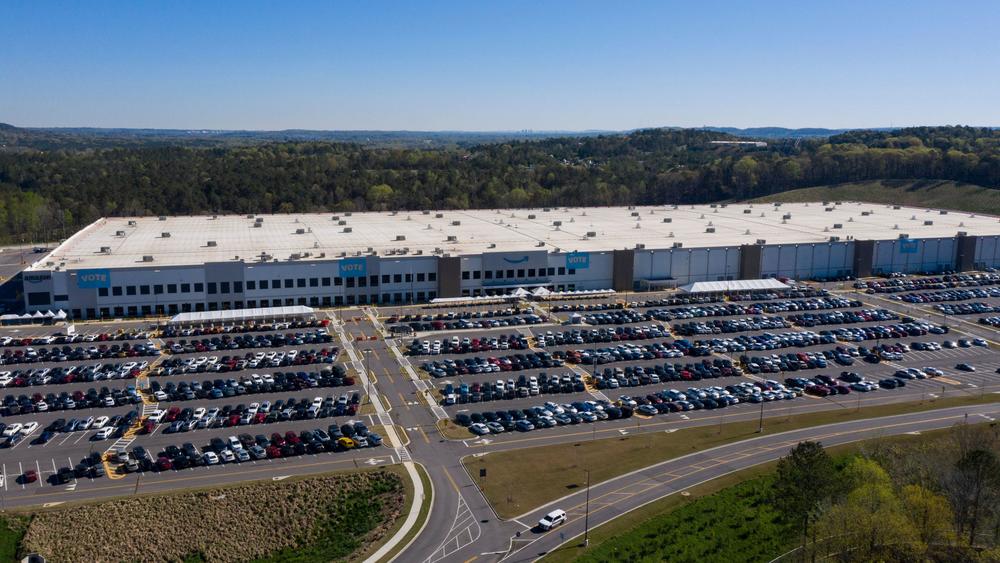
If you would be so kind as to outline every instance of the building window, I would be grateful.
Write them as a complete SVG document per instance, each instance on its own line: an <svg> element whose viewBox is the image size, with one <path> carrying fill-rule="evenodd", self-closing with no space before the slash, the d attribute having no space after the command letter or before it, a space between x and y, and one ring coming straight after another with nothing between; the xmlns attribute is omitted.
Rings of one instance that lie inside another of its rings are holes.
<svg viewBox="0 0 1000 563"><path fill-rule="evenodd" d="M523 269L518 269L517 272L517 278L519 279L523 279L525 276L525 270Z"/></svg>
<svg viewBox="0 0 1000 563"><path fill-rule="evenodd" d="M339 306L343 305L344 301L344 300L343 296L337 295L338 296L334 296L334 304L335 306Z"/></svg>
<svg viewBox="0 0 1000 563"><path fill-rule="evenodd" d="M145 295L149 295L150 293L150 286L148 285L141 285L139 289L140 289L140 294Z"/></svg>
<svg viewBox="0 0 1000 563"><path fill-rule="evenodd" d="M159 295L164 293L164 286L161 284L155 284L153 287L154 294Z"/></svg>
<svg viewBox="0 0 1000 563"><path fill-rule="evenodd" d="M470 278L470 272L468 271L463 271L461 277L464 280L469 280Z"/></svg>
<svg viewBox="0 0 1000 563"><path fill-rule="evenodd" d="M334 277L334 285L337 286L342 286L343 284L343 279L340 277Z"/></svg>
<svg viewBox="0 0 1000 563"><path fill-rule="evenodd" d="M432 273L428 273L428 281L433 282L437 281L436 280L436 272L430 272Z"/></svg>
<svg viewBox="0 0 1000 563"><path fill-rule="evenodd" d="M428 300L432 300L436 298L436 291L432 291L428 293Z"/></svg>
<svg viewBox="0 0 1000 563"><path fill-rule="evenodd" d="M576 271L577 270L570 268L572 269L568 269L567 274L570 275L575 275Z"/></svg>
<svg viewBox="0 0 1000 563"><path fill-rule="evenodd" d="M389 284L390 282L390 276L386 274L384 274L380 277L382 277L381 283L384 284Z"/></svg>
<svg viewBox="0 0 1000 563"><path fill-rule="evenodd" d="M367 285L367 278L363 277L358 277L357 280L358 287L366 287Z"/></svg>
<svg viewBox="0 0 1000 563"><path fill-rule="evenodd" d="M473 271L473 279L477 280L481 279L481 272L477 270L478 271Z"/></svg>
<svg viewBox="0 0 1000 563"><path fill-rule="evenodd" d="M269 287L269 281L267 280L260 280L259 283L259 288L262 290L267 290Z"/></svg>
<svg viewBox="0 0 1000 563"><path fill-rule="evenodd" d="M317 278L310 278L309 281L309 286L312 287L318 287L319 285L319 279Z"/></svg>
<svg viewBox="0 0 1000 563"><path fill-rule="evenodd" d="M136 287L137 286L126 286L126 294L130 296L133 296L137 294Z"/></svg>
<svg viewBox="0 0 1000 563"><path fill-rule="evenodd" d="M290 278L284 280L284 288L293 288L294 286L294 280Z"/></svg>
<svg viewBox="0 0 1000 563"><path fill-rule="evenodd" d="M394 274L393 279L393 283L402 283L402 275L400 274Z"/></svg>
<svg viewBox="0 0 1000 563"><path fill-rule="evenodd" d="M148 305L143 305L141 308L141 312L143 316L147 316L151 314L152 308Z"/></svg>
<svg viewBox="0 0 1000 563"><path fill-rule="evenodd" d="M243 293L243 282L241 281L234 281L233 284L233 289L234 293Z"/></svg>
<svg viewBox="0 0 1000 563"><path fill-rule="evenodd" d="M248 280L246 283L246 287L247 291L256 290L256 281L254 280Z"/></svg>
<svg viewBox="0 0 1000 563"><path fill-rule="evenodd" d="M30 292L27 294L28 300L28 305L36 306L49 305L51 304L51 297L50 293L46 292Z"/></svg>
<svg viewBox="0 0 1000 563"><path fill-rule="evenodd" d="M112 287L112 295L115 296L122 296L123 294L123 288L120 286L116 286Z"/></svg>
<svg viewBox="0 0 1000 563"><path fill-rule="evenodd" d="M194 285L194 292L196 293L200 293L204 292L204 283L202 282L195 282Z"/></svg>
<svg viewBox="0 0 1000 563"><path fill-rule="evenodd" d="M120 317L124 316L124 307L120 306L116 306L118 307L114 307L114 312L115 316Z"/></svg>
<svg viewBox="0 0 1000 563"><path fill-rule="evenodd" d="M488 270L484 272L484 278L488 280L492 279L493 275L493 272Z"/></svg>
<svg viewBox="0 0 1000 563"><path fill-rule="evenodd" d="M407 273L405 276L405 282L408 283L412 283L413 279L412 273Z"/></svg>
<svg viewBox="0 0 1000 563"><path fill-rule="evenodd" d="M510 270L506 270L506 278L510 279L514 279L515 275L514 274L514 270L512 269L508 269Z"/></svg>
<svg viewBox="0 0 1000 563"><path fill-rule="evenodd" d="M377 275L373 275L369 276L369 285L372 287L377 287L379 284L379 280Z"/></svg>
<svg viewBox="0 0 1000 563"><path fill-rule="evenodd" d="M355 278L346 278L346 287L351 288L355 287Z"/></svg>
<svg viewBox="0 0 1000 563"><path fill-rule="evenodd" d="M322 280L321 285L324 287L329 287L331 284L331 278L329 277L323 277Z"/></svg>
<svg viewBox="0 0 1000 563"><path fill-rule="evenodd" d="M551 276L555 275L555 268L553 267L548 267L547 271L547 275Z"/></svg>
<svg viewBox="0 0 1000 563"><path fill-rule="evenodd" d="M565 275L566 271L565 267L559 267L558 270L558 275L561 276Z"/></svg>
<svg viewBox="0 0 1000 563"><path fill-rule="evenodd" d="M207 293L210 294L216 294L217 292L217 286L216 282L208 282L208 289Z"/></svg>
<svg viewBox="0 0 1000 563"><path fill-rule="evenodd" d="M418 283L421 282L425 282L425 273L416 273L416 279Z"/></svg>
<svg viewBox="0 0 1000 563"><path fill-rule="evenodd" d="M181 283L180 285L180 289L181 293L189 293L190 291L190 287L191 287L189 283Z"/></svg>
<svg viewBox="0 0 1000 563"><path fill-rule="evenodd" d="M168 283L167 286L167 293L177 293L177 284L175 283Z"/></svg>
<svg viewBox="0 0 1000 563"><path fill-rule="evenodd" d="M502 270L496 270L495 273L495 278L498 279L503 279L504 277L504 271Z"/></svg>
<svg viewBox="0 0 1000 563"><path fill-rule="evenodd" d="M297 287L302 288L306 287L306 279L304 278L298 278L296 281Z"/></svg>
<svg viewBox="0 0 1000 563"><path fill-rule="evenodd" d="M226 294L230 293L230 283L226 281L222 281L224 282L220 282L220 291L221 293Z"/></svg>
<svg viewBox="0 0 1000 563"><path fill-rule="evenodd" d="M265 308L269 307L269 300L267 299L263 299L261 300L260 301L260 307Z"/></svg>
<svg viewBox="0 0 1000 563"><path fill-rule="evenodd" d="M533 278L536 277L536 270L534 269L528 269L528 276L529 278Z"/></svg>
<svg viewBox="0 0 1000 563"><path fill-rule="evenodd" d="M309 305L313 307L318 307L319 305L319 298L314 296L309 298Z"/></svg>
<svg viewBox="0 0 1000 563"><path fill-rule="evenodd" d="M98 295L101 297L107 297L108 295L108 288L104 287L100 287L102 288L98 288Z"/></svg>

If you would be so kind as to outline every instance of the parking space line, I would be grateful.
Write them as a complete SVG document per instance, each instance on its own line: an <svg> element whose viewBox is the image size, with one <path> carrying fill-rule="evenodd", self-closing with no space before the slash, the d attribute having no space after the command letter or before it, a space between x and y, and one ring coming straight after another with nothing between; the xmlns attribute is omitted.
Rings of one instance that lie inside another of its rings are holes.
<svg viewBox="0 0 1000 563"><path fill-rule="evenodd" d="M41 487L44 481L42 470L40 468L40 464L38 460L36 459L35 464L36 462L36 469L38 476L38 482L40 487Z"/></svg>

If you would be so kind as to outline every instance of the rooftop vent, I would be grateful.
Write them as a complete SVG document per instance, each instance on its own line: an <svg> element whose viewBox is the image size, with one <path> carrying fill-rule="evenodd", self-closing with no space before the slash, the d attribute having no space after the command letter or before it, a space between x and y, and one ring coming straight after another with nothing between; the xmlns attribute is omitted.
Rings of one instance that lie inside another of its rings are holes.
<svg viewBox="0 0 1000 563"><path fill-rule="evenodd" d="M264 222L264 218L263 217L259 217L255 219L255 223L258 224L260 224Z"/></svg>
<svg viewBox="0 0 1000 563"><path fill-rule="evenodd" d="M346 233L352 233L352 227L344 227L343 231L341 232Z"/></svg>
<svg viewBox="0 0 1000 563"><path fill-rule="evenodd" d="M423 210L422 213L424 215L429 215L430 213L430 211L428 210Z"/></svg>
<svg viewBox="0 0 1000 563"><path fill-rule="evenodd" d="M534 214L529 214L527 218L530 220L536 219L536 215Z"/></svg>
<svg viewBox="0 0 1000 563"><path fill-rule="evenodd" d="M842 229L843 227L842 223L836 223L833 225L833 229Z"/></svg>
<svg viewBox="0 0 1000 563"><path fill-rule="evenodd" d="M447 241L450 242L457 242L457 236L455 235L448 235L447 237Z"/></svg>
<svg viewBox="0 0 1000 563"><path fill-rule="evenodd" d="M958 231L957 234L957 236L962 237L964 237L968 235L969 234L965 231Z"/></svg>
<svg viewBox="0 0 1000 563"><path fill-rule="evenodd" d="M897 205L893 205L892 208L894 210L900 210L901 208L901 206Z"/></svg>
<svg viewBox="0 0 1000 563"><path fill-rule="evenodd" d="M710 208L713 208L714 209L718 207L718 205L716 204L710 204Z"/></svg>
<svg viewBox="0 0 1000 563"><path fill-rule="evenodd" d="M166 221L167 217L162 215L158 217L159 222L160 221Z"/></svg>
<svg viewBox="0 0 1000 563"><path fill-rule="evenodd" d="M128 226L134 227L137 226L137 222L134 220L129 220L128 222Z"/></svg>
<svg viewBox="0 0 1000 563"><path fill-rule="evenodd" d="M663 218L663 223L672 223L672 218L666 217L668 218Z"/></svg>
<svg viewBox="0 0 1000 563"><path fill-rule="evenodd" d="M116 231L116 236L119 237L124 237L125 235L125 231L121 230Z"/></svg>
<svg viewBox="0 0 1000 563"><path fill-rule="evenodd" d="M632 212L630 215L634 217L639 217L639 212Z"/></svg>
<svg viewBox="0 0 1000 563"><path fill-rule="evenodd" d="M396 235L395 240L398 241L404 241L406 240L406 236L404 235Z"/></svg>
<svg viewBox="0 0 1000 563"><path fill-rule="evenodd" d="M871 215L871 211L862 211L861 215L864 216L869 216Z"/></svg>
<svg viewBox="0 0 1000 563"><path fill-rule="evenodd" d="M339 226L343 226L347 224L347 221L345 220L338 220L338 224Z"/></svg>
<svg viewBox="0 0 1000 563"><path fill-rule="evenodd" d="M435 218L443 218L443 213L437 213L436 215L435 213Z"/></svg>
<svg viewBox="0 0 1000 563"><path fill-rule="evenodd" d="M331 219L334 221L338 221L340 220L340 216L338 215L333 215Z"/></svg>
<svg viewBox="0 0 1000 563"><path fill-rule="evenodd" d="M455 220L456 221L452 221L451 224L453 226L459 226L461 225L461 221Z"/></svg>
<svg viewBox="0 0 1000 563"><path fill-rule="evenodd" d="M218 219L218 215L217 214L213 214L210 220L216 220Z"/></svg>
<svg viewBox="0 0 1000 563"><path fill-rule="evenodd" d="M262 226L262 224L258 222L257 222L253 224L252 228L261 228Z"/></svg>
<svg viewBox="0 0 1000 563"><path fill-rule="evenodd" d="M838 236L832 236L830 237L829 238L829 242L838 242L840 241L840 237Z"/></svg>
<svg viewBox="0 0 1000 563"><path fill-rule="evenodd" d="M245 218L252 219L256 216L253 214L247 214Z"/></svg>
<svg viewBox="0 0 1000 563"><path fill-rule="evenodd" d="M705 231L707 233L715 233L715 227L707 227Z"/></svg>
<svg viewBox="0 0 1000 563"><path fill-rule="evenodd" d="M592 238L597 236L597 233L594 231L588 231L585 236L588 238Z"/></svg>
<svg viewBox="0 0 1000 563"><path fill-rule="evenodd" d="M536 247L543 247L545 246L545 242L543 241L538 241L536 245Z"/></svg>
<svg viewBox="0 0 1000 563"><path fill-rule="evenodd" d="M925 220L923 223L924 226L929 226L933 225L933 221L931 220Z"/></svg>
<svg viewBox="0 0 1000 563"><path fill-rule="evenodd" d="M898 235L899 240L900 239L908 239L909 237L909 235L905 233L902 233Z"/></svg>
<svg viewBox="0 0 1000 563"><path fill-rule="evenodd" d="M764 245L766 244L766 240L764 239L757 239L756 242L757 245Z"/></svg>
<svg viewBox="0 0 1000 563"><path fill-rule="evenodd" d="M351 217L352 216L352 212L346 212L343 214L347 217Z"/></svg>
<svg viewBox="0 0 1000 563"><path fill-rule="evenodd" d="M488 246L488 248L496 248L496 243L490 243Z"/></svg>
<svg viewBox="0 0 1000 563"><path fill-rule="evenodd" d="M743 212L745 214L750 214L752 213L752 209L751 209L747 208L749 209L744 209Z"/></svg>
<svg viewBox="0 0 1000 563"><path fill-rule="evenodd" d="M546 207L542 209L544 210L542 211L546 212L550 212L551 210L551 208Z"/></svg>
<svg viewBox="0 0 1000 563"><path fill-rule="evenodd" d="M677 249L682 248L683 244L682 242L674 242L671 247Z"/></svg>
<svg viewBox="0 0 1000 563"><path fill-rule="evenodd" d="M102 246L104 247L100 247L100 253L105 254L111 254L112 250L110 246Z"/></svg>
<svg viewBox="0 0 1000 563"><path fill-rule="evenodd" d="M557 227L562 225L562 221L553 221L552 225L557 226Z"/></svg>
<svg viewBox="0 0 1000 563"><path fill-rule="evenodd" d="M782 216L783 221L784 220L790 220L792 217L791 213L787 213Z"/></svg>
<svg viewBox="0 0 1000 563"><path fill-rule="evenodd" d="M161 234L161 238L169 238L171 237L171 233L169 232L162 232Z"/></svg>
<svg viewBox="0 0 1000 563"><path fill-rule="evenodd" d="M634 248L640 250L645 249L645 244L643 243L637 243Z"/></svg>
<svg viewBox="0 0 1000 563"><path fill-rule="evenodd" d="M940 210L939 213L941 215L947 215L948 213L948 211L946 210Z"/></svg>
<svg viewBox="0 0 1000 563"><path fill-rule="evenodd" d="M305 234L305 232L306 232L304 228L297 228L295 233L298 234Z"/></svg>
<svg viewBox="0 0 1000 563"><path fill-rule="evenodd" d="M832 207L826 207L825 210L826 212L830 212L834 211L834 208Z"/></svg>
<svg viewBox="0 0 1000 563"><path fill-rule="evenodd" d="M142 261L145 262L153 262L154 259L152 255L145 255L143 256L142 257Z"/></svg>
<svg viewBox="0 0 1000 563"><path fill-rule="evenodd" d="M216 247L217 245L217 241L212 240L208 240L210 241L207 241L207 247Z"/></svg>

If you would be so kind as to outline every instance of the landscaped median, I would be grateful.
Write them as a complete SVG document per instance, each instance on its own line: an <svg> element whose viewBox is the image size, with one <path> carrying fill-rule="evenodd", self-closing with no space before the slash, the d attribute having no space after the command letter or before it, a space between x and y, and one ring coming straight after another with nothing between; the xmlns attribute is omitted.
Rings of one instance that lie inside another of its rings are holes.
<svg viewBox="0 0 1000 563"><path fill-rule="evenodd" d="M491 453L479 456L467 456L463 461L465 468L482 489L484 494L500 518L512 518L579 490L586 485L586 469L591 470L591 483L595 484L670 459L757 436L758 422L753 420L684 428L671 432L649 431L610 438L592 439L582 436L579 441ZM783 417L765 418L764 434L772 434L816 426L966 405L993 403L1000 400L996 394L980 396L951 397L930 402L888 404L857 409L815 412ZM486 469L486 479L478 478L481 469Z"/></svg>
<svg viewBox="0 0 1000 563"><path fill-rule="evenodd" d="M38 553L50 561L96 561L115 560L148 561L179 560L192 561L272 561L323 562L333 560L361 560L374 551L400 528L413 495L413 487L401 466L327 474L150 495L125 497L99 502L67 505L33 512L19 511L4 517L0 545L15 544L17 554ZM13 555L13 549L4 549L4 555Z"/></svg>

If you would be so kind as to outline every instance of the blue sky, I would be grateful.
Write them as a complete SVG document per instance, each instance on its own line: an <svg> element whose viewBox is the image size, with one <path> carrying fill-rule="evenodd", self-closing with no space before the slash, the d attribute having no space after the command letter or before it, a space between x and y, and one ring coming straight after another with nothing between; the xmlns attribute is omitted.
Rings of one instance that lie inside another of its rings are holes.
<svg viewBox="0 0 1000 563"><path fill-rule="evenodd" d="M242 129L574 130L674 126L878 127L923 124L1000 125L1000 3L994 0L950 2L916 0L762 1L462 1L405 2L99 1L73 2L10 0L0 3L0 121L22 126L72 126Z"/></svg>

